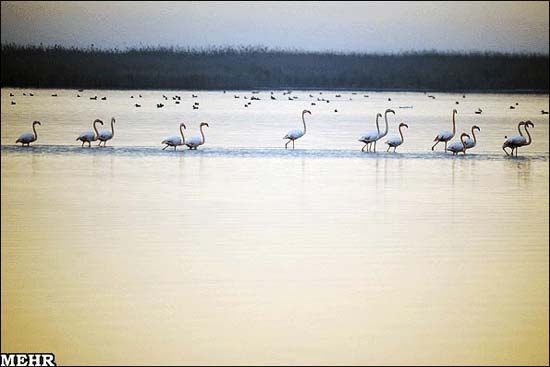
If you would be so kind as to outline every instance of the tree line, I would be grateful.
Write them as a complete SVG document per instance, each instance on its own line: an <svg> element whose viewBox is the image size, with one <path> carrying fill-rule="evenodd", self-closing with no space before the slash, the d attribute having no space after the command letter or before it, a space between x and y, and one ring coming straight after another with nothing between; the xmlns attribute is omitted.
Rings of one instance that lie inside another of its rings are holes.
<svg viewBox="0 0 550 367"><path fill-rule="evenodd" d="M214 47L201 49L162 47L147 47L123 49L71 48L56 46L24 46L4 43L1 47L1 87L131 89L183 89L206 90L237 89L345 89L378 90L451 91L474 91L517 90L547 93L549 89L549 55L533 54L485 53L476 52L467 53L424 51L393 54L379 54L322 52L270 49L263 47Z"/></svg>

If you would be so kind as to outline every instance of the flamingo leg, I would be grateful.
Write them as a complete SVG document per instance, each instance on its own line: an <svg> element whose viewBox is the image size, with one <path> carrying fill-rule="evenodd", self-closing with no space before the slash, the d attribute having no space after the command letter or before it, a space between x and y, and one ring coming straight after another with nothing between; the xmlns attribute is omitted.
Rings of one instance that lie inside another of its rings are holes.
<svg viewBox="0 0 550 367"><path fill-rule="evenodd" d="M389 144L388 147L387 151L388 153L391 147Z"/></svg>
<svg viewBox="0 0 550 367"><path fill-rule="evenodd" d="M162 150L165 150L168 146L167 144Z"/></svg>
<svg viewBox="0 0 550 367"><path fill-rule="evenodd" d="M82 141L81 147L85 146L84 145L84 141Z"/></svg>
<svg viewBox="0 0 550 367"><path fill-rule="evenodd" d="M368 144L366 142L365 144L361 150L363 153L366 146L367 147Z"/></svg>
<svg viewBox="0 0 550 367"><path fill-rule="evenodd" d="M285 145L285 149L287 149L287 146L290 142L290 138Z"/></svg>
<svg viewBox="0 0 550 367"><path fill-rule="evenodd" d="M433 152L435 147L440 141L441 140L437 140L435 144L431 147L431 149Z"/></svg>
<svg viewBox="0 0 550 367"><path fill-rule="evenodd" d="M394 154L396 151L397 145L396 147L395 145L394 150Z"/></svg>
<svg viewBox="0 0 550 367"><path fill-rule="evenodd" d="M445 141L445 152L447 152L447 141Z"/></svg>
<svg viewBox="0 0 550 367"><path fill-rule="evenodd" d="M292 140L292 147L294 151L295 145L294 140Z"/></svg>
<svg viewBox="0 0 550 367"><path fill-rule="evenodd" d="M505 147L502 147L503 150L506 154L506 156L509 156L508 152L506 151Z"/></svg>
<svg viewBox="0 0 550 367"><path fill-rule="evenodd" d="M174 146L174 151L176 151L176 146Z"/></svg>
<svg viewBox="0 0 550 367"><path fill-rule="evenodd" d="M376 139L374 142L374 152L376 152Z"/></svg>

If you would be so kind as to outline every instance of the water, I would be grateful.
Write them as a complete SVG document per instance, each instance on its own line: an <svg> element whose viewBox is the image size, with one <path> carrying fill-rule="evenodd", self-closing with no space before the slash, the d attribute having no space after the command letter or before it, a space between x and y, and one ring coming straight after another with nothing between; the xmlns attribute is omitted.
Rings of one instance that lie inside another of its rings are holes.
<svg viewBox="0 0 550 367"><path fill-rule="evenodd" d="M435 101L420 93L337 92L292 92L300 98L294 102L276 91L277 102L269 99L269 92L199 92L149 91L84 91L78 99L74 90L2 90L2 342L2 352L49 351L63 364L548 364L549 232L549 132L547 95L469 95L436 94ZM397 134L397 122L408 122L405 139L397 154L385 153L385 144L378 144L379 154L360 153L359 135L374 128L374 115L394 107L397 116L390 116L390 135ZM451 109L458 108L457 132L468 130L474 123L481 127L477 147L462 158L429 151L437 131L451 129ZM178 133L178 123L185 121L192 135L198 135L199 122L207 121L206 144L195 151L162 151L161 139ZM107 121L116 116L115 136L106 148L82 149L74 139L97 118ZM529 119L535 123L532 145L520 149L518 158L506 158L501 149L504 136L516 134L516 122ZM296 151L284 151L282 137L290 129L301 128L300 111L309 108L307 135L296 142ZM13 143L36 119L42 122L37 143L29 148L15 147ZM183 96L180 106L162 99L162 94ZM246 109L244 95L261 97ZM108 97L106 101L87 99L95 95ZM316 101L317 97L330 99L330 103Z"/></svg>

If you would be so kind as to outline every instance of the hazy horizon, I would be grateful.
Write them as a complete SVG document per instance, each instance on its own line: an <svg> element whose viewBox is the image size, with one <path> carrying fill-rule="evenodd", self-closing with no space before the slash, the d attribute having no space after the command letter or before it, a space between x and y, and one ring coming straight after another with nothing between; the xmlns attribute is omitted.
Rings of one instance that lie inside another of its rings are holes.
<svg viewBox="0 0 550 367"><path fill-rule="evenodd" d="M59 46L80 48L119 49L150 47L201 48L235 47L264 47L275 50L293 50L307 52L364 53L390 54L408 52L440 52L455 53L488 52L549 55L549 6L548 2L348 2L154 2L108 2L20 2L2 1L1 6L1 44Z"/></svg>

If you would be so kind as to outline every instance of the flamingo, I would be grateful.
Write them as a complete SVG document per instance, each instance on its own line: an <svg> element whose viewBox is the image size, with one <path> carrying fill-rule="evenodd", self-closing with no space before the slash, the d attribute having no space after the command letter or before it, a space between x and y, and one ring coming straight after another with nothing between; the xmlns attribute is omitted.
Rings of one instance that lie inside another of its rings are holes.
<svg viewBox="0 0 550 367"><path fill-rule="evenodd" d="M385 126L385 130L383 134L379 134L375 141L374 142L374 152L376 147L376 142L387 135L388 131L388 125L387 114L391 112L391 113L395 114L395 111L391 109L386 109L385 114L384 112Z"/></svg>
<svg viewBox="0 0 550 367"><path fill-rule="evenodd" d="M473 125L471 129L471 131L473 139L471 138L467 138L465 141L465 146L466 150L469 149L473 148L476 146L477 142L474 130L477 129L479 132L480 130L480 129L477 125Z"/></svg>
<svg viewBox="0 0 550 367"><path fill-rule="evenodd" d="M293 145L293 150L294 148L294 141L300 138L305 135L306 131L306 127L305 120L304 116L306 113L311 114L311 111L307 110L303 110L302 113L302 119L304 128L303 131L299 130L298 129L289 131L284 137L283 139L288 139L287 143L285 145L285 149L287 149L287 145L292 141Z"/></svg>
<svg viewBox="0 0 550 367"><path fill-rule="evenodd" d="M453 109L453 130L452 132L448 131L443 131L441 132L435 137L434 142L437 142L432 146L431 150L433 151L436 145L440 142L444 142L445 144L445 151L447 151L447 142L451 140L454 136L456 131L456 128L455 115L459 112L455 109Z"/></svg>
<svg viewBox="0 0 550 367"><path fill-rule="evenodd" d="M531 121L521 122L518 125L518 130L521 134L507 138L502 147L505 152L507 156L513 156L515 149L517 157L517 149L523 146L530 145L532 140L530 135L528 131L528 127L534 127L534 125ZM528 136L529 140L526 139L521 132L520 127L523 125ZM511 148L511 154L508 154L505 148Z"/></svg>
<svg viewBox="0 0 550 367"><path fill-rule="evenodd" d="M99 146L101 146L102 141L105 148L107 141L113 138L114 134L114 123L116 122L114 117L112 117L111 120L111 131L107 130L103 130L98 133L98 138L100 141L98 145Z"/></svg>
<svg viewBox="0 0 550 367"><path fill-rule="evenodd" d="M34 121L32 125L33 133L25 133L21 134L19 138L17 139L15 143L22 143L22 146L26 145L30 147L30 143L36 141L37 139L37 134L35 126L37 125L41 125L41 122L37 121Z"/></svg>
<svg viewBox="0 0 550 367"><path fill-rule="evenodd" d="M359 141L365 143L365 144L362 149L363 153L366 146L367 147L367 151L370 151L370 147L373 142L375 143L377 139L377 138L380 134L379 124L378 121L379 117L382 117L382 114L378 113L376 117L376 124L377 130L375 131L370 131L364 135L359 139Z"/></svg>
<svg viewBox="0 0 550 367"><path fill-rule="evenodd" d="M177 136L171 136L162 141L161 144L166 144L166 146L161 150L165 150L167 147L172 146L174 147L174 150L176 150L177 146L186 144L185 139L182 128L186 129L186 127L184 123L180 123L180 128L179 126L181 137Z"/></svg>
<svg viewBox="0 0 550 367"><path fill-rule="evenodd" d="M200 130L202 138L196 137L192 137L188 139L185 143L189 148L189 149L193 149L196 150L198 146L203 145L205 142L205 138L203 130L202 131L203 126L205 126L209 127L208 123L204 122L203 121L200 125Z"/></svg>
<svg viewBox="0 0 550 367"><path fill-rule="evenodd" d="M470 138L470 136L466 133L462 133L460 137L460 141L451 143L448 147L447 150L452 152L454 156L455 155L456 155L460 152L461 152L466 155L466 149L465 142L463 138L466 137L466 138Z"/></svg>
<svg viewBox="0 0 550 367"><path fill-rule="evenodd" d="M91 147L91 143L92 141L96 141L98 138L98 133L99 135L96 125L96 123L101 123L99 124L103 125L103 123L100 119L96 119L93 123L93 127L94 131L87 131L80 134L76 139L77 142L78 140L82 141L82 146L83 148L85 142L89 143L89 147Z"/></svg>
<svg viewBox="0 0 550 367"><path fill-rule="evenodd" d="M402 127L404 127L408 128L408 125L404 123L400 123L398 130L399 128L400 137L392 137L390 138L385 142L388 146L387 152L389 152L390 148L393 147L395 152L397 147L401 145L404 141L404 139L402 131Z"/></svg>

